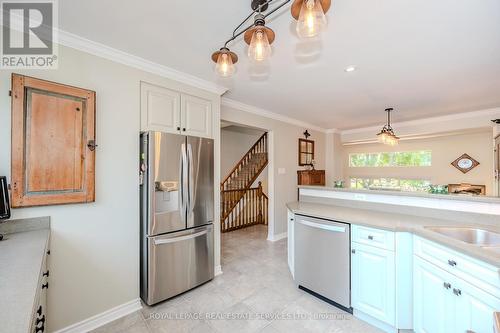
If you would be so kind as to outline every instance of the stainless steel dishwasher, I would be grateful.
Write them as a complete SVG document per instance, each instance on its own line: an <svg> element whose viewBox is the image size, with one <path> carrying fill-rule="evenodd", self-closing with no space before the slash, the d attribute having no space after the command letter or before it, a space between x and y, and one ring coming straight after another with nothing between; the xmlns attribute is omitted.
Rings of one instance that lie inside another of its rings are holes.
<svg viewBox="0 0 500 333"><path fill-rule="evenodd" d="M294 228L295 282L302 288L347 311L352 312L350 296L350 224L342 223L300 215L296 215Z"/></svg>

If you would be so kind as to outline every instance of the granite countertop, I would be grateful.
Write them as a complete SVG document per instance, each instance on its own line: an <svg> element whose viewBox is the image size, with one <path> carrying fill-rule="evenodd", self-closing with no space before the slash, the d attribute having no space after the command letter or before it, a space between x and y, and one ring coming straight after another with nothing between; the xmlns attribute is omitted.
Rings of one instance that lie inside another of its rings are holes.
<svg viewBox="0 0 500 333"><path fill-rule="evenodd" d="M41 229L36 229L28 226L27 231L22 231L11 226L0 228L0 233L4 233L7 231L16 231L4 235L4 240L0 241L0 290L2 301L0 304L0 320L1 326L9 332L18 333L24 333L29 332L31 324L31 317L34 311L36 311L35 306L36 295L43 262L48 246L50 231L47 218L46 223L42 220L39 225Z"/></svg>
<svg viewBox="0 0 500 333"><path fill-rule="evenodd" d="M446 220L437 219L411 215L394 213L387 213L371 210L315 203L303 202L296 202L287 203L287 206L293 213L306 215L321 218L331 219L336 221L382 229L398 232L409 232L448 247L457 251L500 268L500 247L493 247L485 248L460 241L440 234L424 227L433 226L445 226L468 227L479 228L495 232L500 233L500 227L470 223L468 224Z"/></svg>

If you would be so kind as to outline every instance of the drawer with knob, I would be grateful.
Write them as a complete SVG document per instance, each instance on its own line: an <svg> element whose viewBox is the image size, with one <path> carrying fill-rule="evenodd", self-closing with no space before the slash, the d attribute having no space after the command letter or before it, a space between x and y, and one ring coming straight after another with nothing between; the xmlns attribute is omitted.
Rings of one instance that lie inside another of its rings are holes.
<svg viewBox="0 0 500 333"><path fill-rule="evenodd" d="M395 232L380 229L376 229L368 227L357 225L352 225L351 230L352 241L360 244L364 244L369 245L383 249L394 251L395 249Z"/></svg>

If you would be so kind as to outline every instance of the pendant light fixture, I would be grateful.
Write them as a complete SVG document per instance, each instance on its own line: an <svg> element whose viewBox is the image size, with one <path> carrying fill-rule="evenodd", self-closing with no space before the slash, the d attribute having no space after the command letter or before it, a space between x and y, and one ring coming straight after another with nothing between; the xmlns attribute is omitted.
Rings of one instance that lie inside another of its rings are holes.
<svg viewBox="0 0 500 333"><path fill-rule="evenodd" d="M234 64L238 61L238 56L234 52L230 51L228 47L224 47L217 51L212 54L212 59L216 64L216 71L220 76L225 77L229 77L235 72L235 68Z"/></svg>
<svg viewBox="0 0 500 333"><path fill-rule="evenodd" d="M265 16L259 13L255 16L255 20L254 27L248 30L244 34L244 38L245 42L249 45L248 52L248 56L252 61L256 61L258 62L263 61L270 57L271 53L272 53L270 45L274 42L275 34L273 30L265 26Z"/></svg>
<svg viewBox="0 0 500 333"><path fill-rule="evenodd" d="M382 130L377 135L378 142L388 145L394 146L398 144L399 142L399 137L396 136L391 125L391 113L393 110L393 108L388 108L384 110L387 112L387 124L383 126Z"/></svg>
<svg viewBox="0 0 500 333"><path fill-rule="evenodd" d="M325 14L329 9L331 5L331 0L295 0L291 7L291 14L297 21L296 30L299 37L306 38L317 36L327 25Z"/></svg>
<svg viewBox="0 0 500 333"><path fill-rule="evenodd" d="M216 64L215 68L217 73L223 77L230 77L235 71L234 65L238 60L237 55L229 50L228 44L243 34L245 42L249 45L248 51L248 55L251 61L260 62L264 61L270 57L272 52L271 45L275 39L275 35L274 31L265 25L265 19L272 14L293 0L252 0L251 3L252 12L234 29L231 38L227 40L221 49L212 54L212 59ZM291 9L292 16L298 21L297 26L297 32L300 37L309 37L316 36L326 24L325 14L331 6L331 0L294 0ZM254 15L254 23L244 28L244 24ZM268 8L269 12L263 14Z"/></svg>

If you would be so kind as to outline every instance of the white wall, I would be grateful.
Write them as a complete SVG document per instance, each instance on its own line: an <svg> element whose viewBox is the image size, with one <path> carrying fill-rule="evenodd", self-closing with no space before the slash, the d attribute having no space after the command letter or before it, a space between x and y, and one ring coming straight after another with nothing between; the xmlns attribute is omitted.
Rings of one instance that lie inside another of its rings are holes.
<svg viewBox="0 0 500 333"><path fill-rule="evenodd" d="M279 235L287 231L286 202L297 201L297 170L301 169L298 165L298 161L297 142L306 128L253 113L243 111L239 109L225 105L224 100L221 109L221 119L227 121L253 127L264 129L271 132L271 137L274 143L273 154L270 158L273 162L274 166L273 174L274 180L274 188L269 188L269 193L274 192L274 236ZM308 128L312 136L309 139L315 140L315 151L316 169L325 169L325 133ZM277 170L281 168L285 170L285 174L279 174Z"/></svg>
<svg viewBox="0 0 500 333"><path fill-rule="evenodd" d="M59 70L17 71L18 73L89 89L96 91L96 137L98 145L96 157L96 202L89 204L65 205L17 209L13 210L13 218L51 216L50 288L48 295L48 331L54 331L135 299L139 298L139 200L138 173L140 106L140 80L166 86L174 84L171 80L62 46L59 49ZM2 145L0 152L0 175L10 175L10 99L7 93L10 88L10 71L2 70L0 74L0 141ZM188 90L192 88L181 84L176 84ZM217 248L216 261L220 260Z"/></svg>

